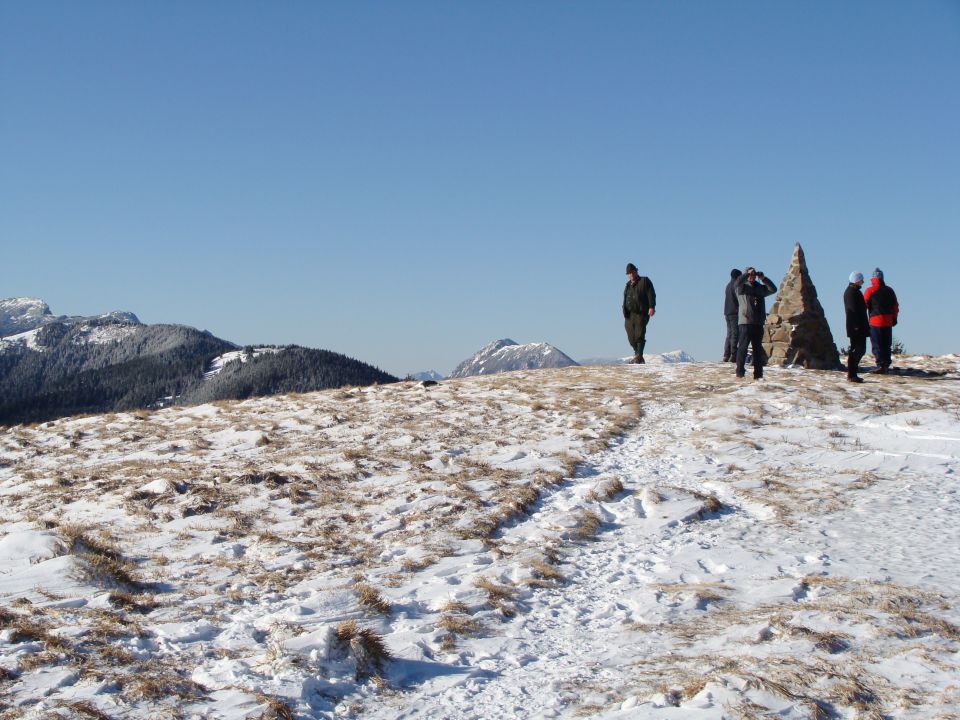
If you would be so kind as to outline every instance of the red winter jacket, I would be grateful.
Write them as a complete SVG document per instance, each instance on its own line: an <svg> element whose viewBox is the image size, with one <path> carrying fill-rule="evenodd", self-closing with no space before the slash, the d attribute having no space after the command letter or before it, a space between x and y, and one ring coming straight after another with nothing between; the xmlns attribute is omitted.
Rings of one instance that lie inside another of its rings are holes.
<svg viewBox="0 0 960 720"><path fill-rule="evenodd" d="M899 308L894 290L875 277L871 279L871 285L864 293L864 299L869 312L869 324L873 327L891 327L896 326Z"/></svg>

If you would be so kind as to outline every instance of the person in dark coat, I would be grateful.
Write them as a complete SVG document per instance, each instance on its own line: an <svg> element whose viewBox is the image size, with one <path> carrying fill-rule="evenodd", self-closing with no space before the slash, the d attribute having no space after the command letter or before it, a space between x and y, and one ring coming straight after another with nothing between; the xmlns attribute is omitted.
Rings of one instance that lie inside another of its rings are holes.
<svg viewBox="0 0 960 720"><path fill-rule="evenodd" d="M735 284L739 304L738 319L738 343L736 359L736 375L739 379L745 376L745 363L748 347L752 346L753 366L753 379L761 379L763 375L764 353L762 346L762 332L766 316L765 307L765 298L775 293L778 288L762 273L749 266Z"/></svg>
<svg viewBox="0 0 960 720"><path fill-rule="evenodd" d="M866 304L861 290L864 280L862 273L852 272L849 278L849 282L843 297L846 319L846 333L849 340L849 348L847 362L847 378L849 382L860 383L864 382L858 375L859 363L866 351L866 339L869 333L869 329Z"/></svg>
<svg viewBox="0 0 960 720"><path fill-rule="evenodd" d="M730 280L726 286L725 290L724 313L727 329L723 352L723 362L735 362L736 358L738 339L738 323L739 303L736 293L736 281L743 273L737 268L730 271Z"/></svg>
<svg viewBox="0 0 960 720"><path fill-rule="evenodd" d="M885 284L883 271L876 267L872 275L871 286L864 292L864 299L868 309L871 343L877 366L877 373L884 374L888 372L892 362L892 329L898 322L899 307L897 297L892 288Z"/></svg>
<svg viewBox="0 0 960 720"><path fill-rule="evenodd" d="M626 267L627 281L624 291L622 307L624 322L629 344L635 354L632 362L641 364L645 362L643 355L645 344L646 328L650 318L655 314L656 296L653 284L647 277L639 276L636 266L632 263L628 263Z"/></svg>

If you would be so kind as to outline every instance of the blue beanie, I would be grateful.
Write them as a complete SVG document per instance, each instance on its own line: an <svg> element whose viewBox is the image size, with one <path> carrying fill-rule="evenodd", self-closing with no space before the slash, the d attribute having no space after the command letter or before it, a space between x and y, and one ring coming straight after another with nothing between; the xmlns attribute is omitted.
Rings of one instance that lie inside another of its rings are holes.
<svg viewBox="0 0 960 720"><path fill-rule="evenodd" d="M878 268L876 268L873 272L872 277L877 278L882 281L884 279L884 275L882 270Z"/></svg>
<svg viewBox="0 0 960 720"><path fill-rule="evenodd" d="M864 278L861 272L852 272L849 277L849 282L852 283L863 282Z"/></svg>

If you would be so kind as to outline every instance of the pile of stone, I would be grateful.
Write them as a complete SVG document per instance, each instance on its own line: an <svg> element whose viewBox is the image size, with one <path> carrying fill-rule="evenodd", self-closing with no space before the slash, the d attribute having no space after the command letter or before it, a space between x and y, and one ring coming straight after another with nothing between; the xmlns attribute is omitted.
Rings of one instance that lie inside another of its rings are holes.
<svg viewBox="0 0 960 720"><path fill-rule="evenodd" d="M798 243L794 249L792 261L780 286L776 299L767 316L763 334L763 348L768 355L768 365L799 365L805 368L831 370L840 368L839 354L814 285L810 277L802 248Z"/></svg>

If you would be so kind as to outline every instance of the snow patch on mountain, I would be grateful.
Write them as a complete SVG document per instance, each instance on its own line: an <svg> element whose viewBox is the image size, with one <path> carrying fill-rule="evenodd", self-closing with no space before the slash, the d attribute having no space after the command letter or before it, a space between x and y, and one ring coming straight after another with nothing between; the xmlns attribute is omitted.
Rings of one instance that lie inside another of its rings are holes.
<svg viewBox="0 0 960 720"><path fill-rule="evenodd" d="M204 374L205 379L209 379L219 374L229 363L238 361L244 363L261 355L281 352L283 348L261 346L252 348L252 352L248 349L244 349L228 352L213 359Z"/></svg>
<svg viewBox="0 0 960 720"><path fill-rule="evenodd" d="M519 370L576 366L577 362L553 346L546 343L519 344L510 339L501 339L490 343L471 357L459 364L450 375L452 379L480 375L486 375Z"/></svg>
<svg viewBox="0 0 960 720"><path fill-rule="evenodd" d="M0 353L9 352L15 352L25 348L40 352L45 349L38 342L39 327L34 329L0 338Z"/></svg>

